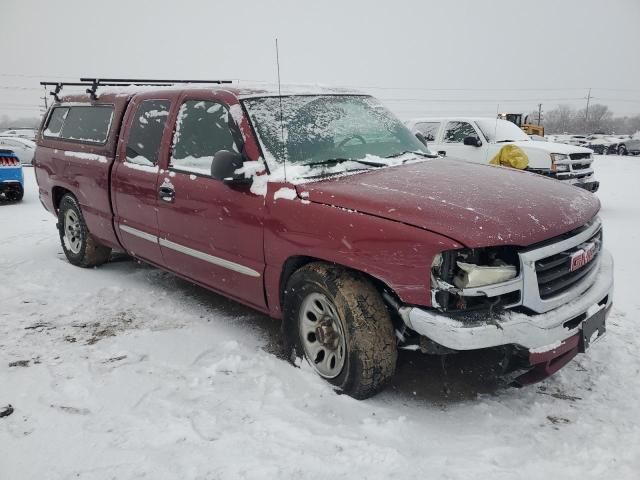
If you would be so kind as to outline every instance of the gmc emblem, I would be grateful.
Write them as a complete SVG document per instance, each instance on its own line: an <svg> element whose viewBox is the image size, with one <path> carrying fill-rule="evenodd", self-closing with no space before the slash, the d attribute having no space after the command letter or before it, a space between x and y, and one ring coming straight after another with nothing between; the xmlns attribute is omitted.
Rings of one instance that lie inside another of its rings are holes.
<svg viewBox="0 0 640 480"><path fill-rule="evenodd" d="M571 255L571 262L570 271L572 272L583 267L591 261L592 261L596 253L596 247L595 243L588 243L583 246L580 250Z"/></svg>

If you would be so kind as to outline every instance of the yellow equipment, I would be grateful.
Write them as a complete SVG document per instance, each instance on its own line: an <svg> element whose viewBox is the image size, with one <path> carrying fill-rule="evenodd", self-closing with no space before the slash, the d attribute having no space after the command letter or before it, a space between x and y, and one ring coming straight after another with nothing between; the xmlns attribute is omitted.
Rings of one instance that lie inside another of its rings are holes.
<svg viewBox="0 0 640 480"><path fill-rule="evenodd" d="M544 136L544 127L541 125L537 125L532 123L528 123L528 116L526 116L523 124L522 118L523 114L503 113L498 114L498 118L506 120L511 122L515 124L523 130L526 134L531 135L535 135Z"/></svg>
<svg viewBox="0 0 640 480"><path fill-rule="evenodd" d="M509 167L519 169L526 169L529 163L528 157L524 151L519 147L512 144L507 144L502 147L489 163L493 165Z"/></svg>

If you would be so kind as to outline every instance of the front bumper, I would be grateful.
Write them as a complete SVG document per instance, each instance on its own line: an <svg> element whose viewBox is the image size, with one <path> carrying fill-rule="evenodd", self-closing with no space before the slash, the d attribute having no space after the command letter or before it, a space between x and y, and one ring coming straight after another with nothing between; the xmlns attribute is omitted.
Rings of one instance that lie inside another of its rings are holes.
<svg viewBox="0 0 640 480"><path fill-rule="evenodd" d="M596 193L598 191L599 187L599 181L591 181L593 182L588 182L578 183L574 184L574 186L585 189L586 190L592 193Z"/></svg>
<svg viewBox="0 0 640 480"><path fill-rule="evenodd" d="M562 181L570 184L577 187L582 188L591 192L594 193L599 189L599 181L596 181L593 174L577 178L568 178L564 179L561 177L557 177Z"/></svg>
<svg viewBox="0 0 640 480"><path fill-rule="evenodd" d="M480 321L463 321L435 310L429 310L417 307L400 307L399 312L407 326L418 333L443 346L455 350L473 350L508 345L516 345L537 353L549 352L555 349L565 340L579 333L582 327L583 319L591 316L603 309L609 309L612 303L613 285L613 260L609 252L603 250L600 255L594 283L576 298L543 313L529 315L508 310L494 317Z"/></svg>

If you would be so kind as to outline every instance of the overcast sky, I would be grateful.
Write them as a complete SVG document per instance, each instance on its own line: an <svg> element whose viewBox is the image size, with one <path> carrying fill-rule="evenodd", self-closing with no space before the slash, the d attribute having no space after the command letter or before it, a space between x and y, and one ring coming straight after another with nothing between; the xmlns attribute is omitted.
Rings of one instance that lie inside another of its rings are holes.
<svg viewBox="0 0 640 480"><path fill-rule="evenodd" d="M493 114L497 111L530 112L541 102L547 110L561 103L584 107L589 86L595 103L607 103L617 115L640 113L640 0L543 0L528 2L511 0L365 1L346 0L294 1L243 0L239 1L141 0L65 1L2 0L2 65L0 76L0 115L22 116L37 115L42 91L37 89L39 80L77 80L80 76L230 79L268 81L276 80L274 38L279 37L282 82L287 83L317 83L361 88L381 98L401 117L437 115Z"/></svg>

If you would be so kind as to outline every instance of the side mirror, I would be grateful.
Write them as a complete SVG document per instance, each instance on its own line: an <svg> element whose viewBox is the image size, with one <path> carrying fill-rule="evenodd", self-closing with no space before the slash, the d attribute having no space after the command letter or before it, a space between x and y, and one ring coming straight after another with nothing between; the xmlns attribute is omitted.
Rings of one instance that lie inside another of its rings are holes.
<svg viewBox="0 0 640 480"><path fill-rule="evenodd" d="M463 141L464 145L478 147L482 146L482 142L478 137L474 136L466 136Z"/></svg>
<svg viewBox="0 0 640 480"><path fill-rule="evenodd" d="M246 178L244 174L236 174L235 171L243 167L244 160L241 154L236 152L225 150L220 150L214 154L213 160L211 166L211 177L220 180L227 184L246 184L251 183L251 178Z"/></svg>
<svg viewBox="0 0 640 480"><path fill-rule="evenodd" d="M426 146L427 146L427 140L425 136L420 132L416 132L415 135L418 140L423 144Z"/></svg>

